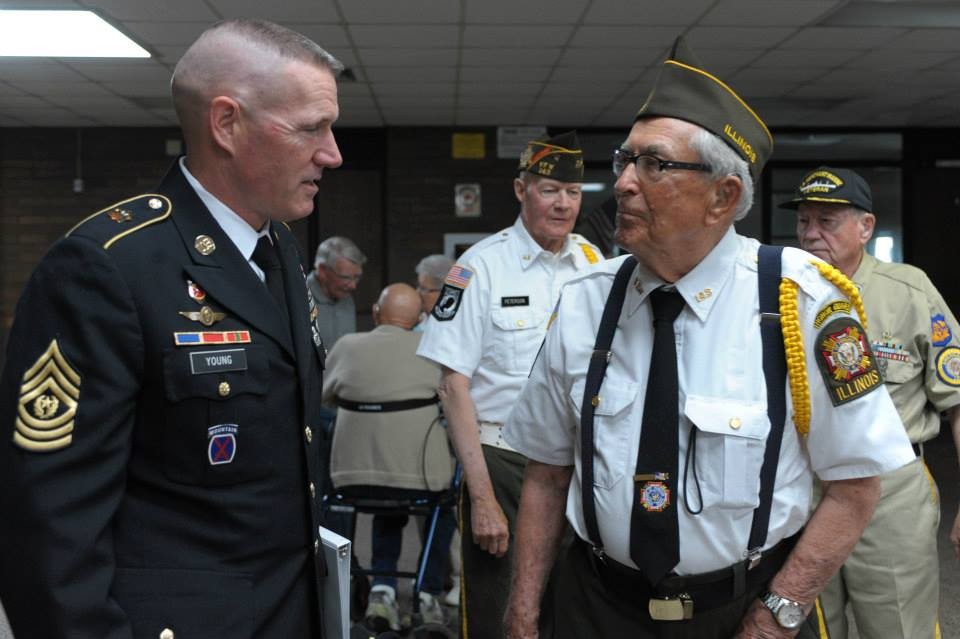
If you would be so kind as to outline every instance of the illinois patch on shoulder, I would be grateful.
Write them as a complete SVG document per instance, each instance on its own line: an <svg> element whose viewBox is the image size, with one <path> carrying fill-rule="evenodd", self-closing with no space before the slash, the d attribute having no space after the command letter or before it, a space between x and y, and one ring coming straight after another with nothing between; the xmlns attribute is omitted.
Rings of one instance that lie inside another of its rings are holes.
<svg viewBox="0 0 960 639"><path fill-rule="evenodd" d="M459 308L462 298L465 289L445 282L439 294L438 300L433 308L432 313L433 317L439 321L447 321L454 318Z"/></svg>
<svg viewBox="0 0 960 639"><path fill-rule="evenodd" d="M939 347L948 345L952 338L952 333L944 315L942 314L936 314L931 317L931 339L933 346Z"/></svg>
<svg viewBox="0 0 960 639"><path fill-rule="evenodd" d="M31 367L24 373L20 390L17 415L14 426L13 441L19 447L32 452L50 452L65 448L71 444L76 414L80 396L81 376L70 364L61 352L58 342L54 339Z"/></svg>
<svg viewBox="0 0 960 639"><path fill-rule="evenodd" d="M935 361L937 374L940 380L951 386L960 387L960 348L953 346L944 349L938 354Z"/></svg>
<svg viewBox="0 0 960 639"><path fill-rule="evenodd" d="M870 392L882 384L882 380L864 330L857 321L849 317L842 317L834 320L825 326L818 335L816 342L816 357L824 382L834 406L844 404Z"/></svg>

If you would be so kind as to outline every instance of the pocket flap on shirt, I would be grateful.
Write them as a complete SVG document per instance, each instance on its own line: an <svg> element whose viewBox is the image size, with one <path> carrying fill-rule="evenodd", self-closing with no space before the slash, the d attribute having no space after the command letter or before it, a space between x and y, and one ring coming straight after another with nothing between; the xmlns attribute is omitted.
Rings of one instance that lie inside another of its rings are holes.
<svg viewBox="0 0 960 639"><path fill-rule="evenodd" d="M687 416L701 431L728 436L734 436L755 439L766 439L770 426L765 404L749 402L734 401L724 398L687 395L684 411Z"/></svg>
<svg viewBox="0 0 960 639"><path fill-rule="evenodd" d="M638 389L638 384L623 384L611 383L605 379L598 394L599 401L594 410L594 415L614 416L633 403L636 397ZM585 379L579 379L573 385L570 392L571 399L579 411L582 407L582 403L585 386Z"/></svg>
<svg viewBox="0 0 960 639"><path fill-rule="evenodd" d="M492 323L502 330L521 330L535 328L541 325L550 314L544 311L526 308L506 309L492 309L491 316Z"/></svg>

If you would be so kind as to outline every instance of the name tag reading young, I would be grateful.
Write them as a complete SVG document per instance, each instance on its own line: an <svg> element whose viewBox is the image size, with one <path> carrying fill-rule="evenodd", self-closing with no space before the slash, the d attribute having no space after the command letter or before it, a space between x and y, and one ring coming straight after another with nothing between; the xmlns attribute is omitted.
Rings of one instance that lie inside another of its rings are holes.
<svg viewBox="0 0 960 639"><path fill-rule="evenodd" d="M247 358L245 349L228 349L226 350L204 351L190 352L190 359L191 373L195 375L247 370Z"/></svg>

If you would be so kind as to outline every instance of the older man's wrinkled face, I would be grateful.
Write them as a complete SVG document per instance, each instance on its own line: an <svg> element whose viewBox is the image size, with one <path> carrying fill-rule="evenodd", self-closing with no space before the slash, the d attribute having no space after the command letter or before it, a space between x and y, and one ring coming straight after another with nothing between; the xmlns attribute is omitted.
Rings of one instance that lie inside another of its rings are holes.
<svg viewBox="0 0 960 639"><path fill-rule="evenodd" d="M575 225L580 209L582 197L582 185L578 183L564 182L528 173L525 177L515 179L514 184L516 197L521 204L521 218L525 228L539 245L545 249L555 253L561 249Z"/></svg>
<svg viewBox="0 0 960 639"><path fill-rule="evenodd" d="M848 205L829 203L810 202L800 204L798 208L796 232L800 247L839 269L850 278L859 266L863 248L872 235L875 219L872 213L862 212Z"/></svg>
<svg viewBox="0 0 960 639"><path fill-rule="evenodd" d="M331 265L321 264L316 267L316 277L324 293L333 301L338 301L347 297L356 289L363 273L362 266L342 257L337 257Z"/></svg>
<svg viewBox="0 0 960 639"><path fill-rule="evenodd" d="M704 230L706 213L712 199L713 185L707 173L687 170L666 170L657 175L656 180L638 172L635 164L630 162L619 176L614 186L618 206L616 220L615 242L636 256L678 250L695 243ZM664 160L692 163L702 162L689 142L699 128L685 121L669 118L648 118L636 122L622 148L632 153L651 155Z"/></svg>

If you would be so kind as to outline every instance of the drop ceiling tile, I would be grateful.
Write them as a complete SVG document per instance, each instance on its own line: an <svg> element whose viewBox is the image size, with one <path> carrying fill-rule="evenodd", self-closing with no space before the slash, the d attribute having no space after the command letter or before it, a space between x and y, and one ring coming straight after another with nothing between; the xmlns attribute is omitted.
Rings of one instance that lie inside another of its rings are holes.
<svg viewBox="0 0 960 639"><path fill-rule="evenodd" d="M454 103L454 97L452 93L447 96L433 96L429 97L415 96L378 96L377 101L383 111L387 113L398 111L409 111L413 109L420 109L431 110L441 108L452 108Z"/></svg>
<svg viewBox="0 0 960 639"><path fill-rule="evenodd" d="M732 26L736 27L753 26L803 26L812 23L829 11L844 3L839 0L722 0L702 17L699 24L713 26Z"/></svg>
<svg viewBox="0 0 960 639"><path fill-rule="evenodd" d="M937 29L926 28L912 30L884 44L886 50L905 51L950 51L957 52L958 31L954 29Z"/></svg>
<svg viewBox="0 0 960 639"><path fill-rule="evenodd" d="M73 110L81 111L98 110L112 110L121 111L125 109L138 109L139 107L129 100L122 97L121 96L51 96L47 99L52 104Z"/></svg>
<svg viewBox="0 0 960 639"><path fill-rule="evenodd" d="M0 109L0 113L23 121L29 126L73 126L95 124L93 120L79 116L65 109L53 107L40 108Z"/></svg>
<svg viewBox="0 0 960 639"><path fill-rule="evenodd" d="M948 61L956 57L958 51L912 51L907 54L899 50L878 49L870 52L849 62L846 66L850 68L893 69L902 69L917 70L929 68Z"/></svg>
<svg viewBox="0 0 960 639"><path fill-rule="evenodd" d="M551 71L551 67L515 67L507 69L500 67L465 67L460 70L460 80L465 83L476 82L487 82L494 83L507 78L514 82L545 82Z"/></svg>
<svg viewBox="0 0 960 639"><path fill-rule="evenodd" d="M464 29L463 40L464 47L479 47L512 46L523 45L527 48L561 47L565 45L572 31L572 26L500 26L467 24Z"/></svg>
<svg viewBox="0 0 960 639"><path fill-rule="evenodd" d="M338 129L364 127L381 127L385 125L379 113L373 112L367 113L358 113L338 123Z"/></svg>
<svg viewBox="0 0 960 639"><path fill-rule="evenodd" d="M153 46L160 45L187 47L195 41L203 31L212 24L208 21L187 22L183 21L127 21L123 26L136 39L143 43L148 43Z"/></svg>
<svg viewBox="0 0 960 639"><path fill-rule="evenodd" d="M751 68L745 69L728 78L722 79L737 90L745 90L750 86L757 86L767 83L791 84L795 86L805 82L812 81L822 77L831 71L831 69L812 67L802 67L793 69L787 74L781 70L769 68Z"/></svg>
<svg viewBox="0 0 960 639"><path fill-rule="evenodd" d="M621 66L629 66L640 69L656 64L663 60L665 51L662 47L652 48L645 48L624 46L616 48L602 48L570 47L564 50L558 64L564 66L581 66L594 68L603 65L614 64Z"/></svg>
<svg viewBox="0 0 960 639"><path fill-rule="evenodd" d="M166 119L150 112L141 110L142 111L108 112L104 113L90 112L82 112L82 115L98 121L103 125L118 126L158 126L166 124Z"/></svg>
<svg viewBox="0 0 960 639"><path fill-rule="evenodd" d="M22 127L29 126L22 120L9 116L0 113L0 127Z"/></svg>
<svg viewBox="0 0 960 639"><path fill-rule="evenodd" d="M456 121L457 125L512 126L526 123L527 110L523 108L517 108L508 106L494 110L483 108L460 108L456 114Z"/></svg>
<svg viewBox="0 0 960 639"><path fill-rule="evenodd" d="M174 66L184 54L189 46L185 45L153 45L148 47L156 60L169 66Z"/></svg>
<svg viewBox="0 0 960 639"><path fill-rule="evenodd" d="M682 27L691 24L711 6L715 0L685 0L681 2L664 2L660 0L635 0L627 3L622 0L593 0L583 22L589 24L609 24L613 25L634 24ZM674 28L674 35L680 35L682 28Z"/></svg>
<svg viewBox="0 0 960 639"><path fill-rule="evenodd" d="M63 63L85 78L104 83L109 82L169 82L171 75L171 70L153 60L113 60L109 61L90 59L71 59Z"/></svg>
<svg viewBox="0 0 960 639"><path fill-rule="evenodd" d="M544 86L543 82L516 82L511 77L511 81L501 82L461 82L459 86L459 94L461 98L478 95L505 96L515 96L519 98L524 98L536 96Z"/></svg>
<svg viewBox="0 0 960 639"><path fill-rule="evenodd" d="M451 67L369 67L365 69L367 77L371 83L384 82L405 82L416 83L431 82L435 83L452 82L456 79L456 68Z"/></svg>
<svg viewBox="0 0 960 639"><path fill-rule="evenodd" d="M795 29L779 27L695 27L688 33L687 41L696 53L701 49L719 48L726 49L753 49L773 47L795 33Z"/></svg>
<svg viewBox="0 0 960 639"><path fill-rule="evenodd" d="M0 96L22 96L26 94L25 91L11 84L4 82L0 82Z"/></svg>
<svg viewBox="0 0 960 639"><path fill-rule="evenodd" d="M726 74L753 63L756 59L762 56L765 50L757 49L733 49L697 48L696 55L709 72Z"/></svg>
<svg viewBox="0 0 960 639"><path fill-rule="evenodd" d="M351 46L348 36L344 27L339 25L323 24L315 24L298 23L284 25L295 30L309 38L322 47L336 55L338 50Z"/></svg>
<svg viewBox="0 0 960 639"><path fill-rule="evenodd" d="M835 49L839 48L850 49L871 49L884 46L907 31L905 29L889 28L859 28L837 27L808 27L798 32L780 44L780 48L795 49Z"/></svg>
<svg viewBox="0 0 960 639"><path fill-rule="evenodd" d="M456 23L461 19L459 3L446 0L416 0L416 2L398 2L394 0L364 0L360 2L347 0L339 3L346 21L352 24L393 24L414 23L421 24L444 23Z"/></svg>
<svg viewBox="0 0 960 639"><path fill-rule="evenodd" d="M336 22L341 19L335 8L333 0L285 0L281 2L273 2L267 5L261 0L209 0L210 4L218 11L223 18L243 17L254 18L263 18L278 22Z"/></svg>
<svg viewBox="0 0 960 639"><path fill-rule="evenodd" d="M451 95L455 92L456 84L452 82L423 82L414 84L409 82L378 82L370 86L373 93L378 96L398 96L411 95L434 96Z"/></svg>
<svg viewBox="0 0 960 639"><path fill-rule="evenodd" d="M454 115L451 109L425 111L417 110L410 112L403 111L386 114L384 118L387 126L421 125L438 126L451 126L454 122Z"/></svg>
<svg viewBox="0 0 960 639"><path fill-rule="evenodd" d="M465 20L469 23L510 24L566 24L576 22L588 4L587 0L526 0L519 2L512 0L466 0Z"/></svg>
<svg viewBox="0 0 960 639"><path fill-rule="evenodd" d="M459 46L460 35L458 25L436 25L416 26L394 25L351 25L349 29L355 44L359 48L394 47L406 47L449 48Z"/></svg>
<svg viewBox="0 0 960 639"><path fill-rule="evenodd" d="M24 95L0 95L0 111L11 113L20 109L37 108L44 109L52 107L52 103L43 98L34 96Z"/></svg>
<svg viewBox="0 0 960 639"><path fill-rule="evenodd" d="M48 82L81 82L85 79L74 71L55 60L51 59L33 57L29 58L3 58L0 64L0 80L15 82L19 80L35 80L42 78Z"/></svg>
<svg viewBox="0 0 960 639"><path fill-rule="evenodd" d="M502 110L522 110L527 109L534 104L534 96L530 96L522 98L487 95L464 96L460 95L458 101L458 107L461 109L481 109L494 110L499 113Z"/></svg>
<svg viewBox="0 0 960 639"><path fill-rule="evenodd" d="M490 66L501 65L506 67L523 66L551 66L557 62L562 52L562 48L510 48L499 47L495 48L467 48L462 51L461 66Z"/></svg>
<svg viewBox="0 0 960 639"><path fill-rule="evenodd" d="M352 96L370 96L370 85L365 82L356 82L340 81L337 87L339 97Z"/></svg>
<svg viewBox="0 0 960 639"><path fill-rule="evenodd" d="M579 28L574 35L570 42L570 46L592 48L596 47L621 49L625 47L662 48L661 55L665 55L678 34L677 30L672 27L627 26L622 25L600 26L587 25Z"/></svg>
<svg viewBox="0 0 960 639"><path fill-rule="evenodd" d="M581 82L585 88L592 82L620 82L627 84L634 82L644 71L644 67L628 67L624 68L613 66L591 68L587 67L556 67L549 81L564 83ZM589 89L581 89L583 93L589 94Z"/></svg>
<svg viewBox="0 0 960 639"><path fill-rule="evenodd" d="M599 102L609 101L622 96L629 86L626 82L591 82L589 91L584 92L583 83L579 82L566 83L551 81L544 88L541 94L543 97L560 98L585 95Z"/></svg>
<svg viewBox="0 0 960 639"><path fill-rule="evenodd" d="M132 2L128 0L85 0L84 4L91 9L99 9L114 19L121 21L144 21L148 20L167 21L173 20L214 22L221 17L211 11L206 3L193 0L165 0L161 2Z"/></svg>
<svg viewBox="0 0 960 639"><path fill-rule="evenodd" d="M784 49L780 48L763 54L750 64L755 67L778 69L782 70L789 69L791 74L794 69L807 67L834 68L847 64L855 58L864 55L863 50L849 49Z"/></svg>
<svg viewBox="0 0 960 639"><path fill-rule="evenodd" d="M129 97L161 97L170 98L170 89L169 78L168 80L153 82L107 82L103 83L104 88L117 94Z"/></svg>
<svg viewBox="0 0 960 639"><path fill-rule="evenodd" d="M411 66L452 66L456 64L458 50L454 48L362 48L357 51L360 62L365 66L382 67Z"/></svg>

